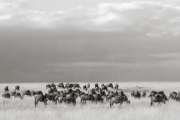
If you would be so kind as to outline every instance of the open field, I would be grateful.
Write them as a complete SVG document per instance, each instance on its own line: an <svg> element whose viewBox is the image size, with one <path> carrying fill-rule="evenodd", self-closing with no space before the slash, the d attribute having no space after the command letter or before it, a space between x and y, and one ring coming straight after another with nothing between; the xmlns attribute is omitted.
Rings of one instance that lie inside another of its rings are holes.
<svg viewBox="0 0 180 120"><path fill-rule="evenodd" d="M169 120L180 120L180 113L179 115L180 108L180 103L175 101L171 100L165 104L159 106L155 103L154 107L150 107L150 98L146 97L139 100L135 99L130 96L130 92L133 90L146 90L149 96L149 91L154 90L163 90L168 97L169 93L173 91L180 92L180 83L152 83L132 83L128 83L117 83L120 85L120 89L123 89L131 102L130 106L124 103L122 107L118 107L119 105L114 104L114 108L109 108L109 102L99 103L96 104L87 102L87 105L82 105L78 97L76 106L69 105L63 104L54 105L50 104L45 108L43 103L39 103L38 108L34 108L34 97L26 97L22 100L18 99L4 99L0 96L0 120L56 120L60 119L65 120L106 120L104 119L113 120ZM41 90L45 93L47 92L45 88L46 83L41 83L37 84L18 84L22 89L37 90ZM8 85L11 92L17 84L4 84L0 84L0 89L1 95L3 92L3 88ZM81 86L87 83L80 83ZM93 86L95 84L91 84L91 88Z"/></svg>

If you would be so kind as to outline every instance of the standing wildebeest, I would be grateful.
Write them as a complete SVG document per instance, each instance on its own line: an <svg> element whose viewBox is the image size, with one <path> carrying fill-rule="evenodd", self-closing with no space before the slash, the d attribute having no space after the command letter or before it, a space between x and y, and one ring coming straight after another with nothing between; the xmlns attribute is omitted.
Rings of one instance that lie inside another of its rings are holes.
<svg viewBox="0 0 180 120"><path fill-rule="evenodd" d="M170 100L170 98L177 101L178 96L177 92L171 92L169 98Z"/></svg>
<svg viewBox="0 0 180 120"><path fill-rule="evenodd" d="M146 92L144 91L143 90L142 97L145 97L146 96Z"/></svg>
<svg viewBox="0 0 180 120"><path fill-rule="evenodd" d="M95 85L95 88L99 88L99 86L97 82Z"/></svg>
<svg viewBox="0 0 180 120"><path fill-rule="evenodd" d="M83 91L85 89L87 92L87 86L85 84L83 87Z"/></svg>
<svg viewBox="0 0 180 120"><path fill-rule="evenodd" d="M127 97L128 96L115 96L117 97L112 97L111 101L110 102L110 107L112 107L113 106L114 108L113 104L115 103L116 104L120 103L121 106L123 103L123 102L127 102L125 103L130 104L130 102Z"/></svg>
<svg viewBox="0 0 180 120"><path fill-rule="evenodd" d="M103 102L103 99L100 94L95 94L97 93L91 95L93 96L92 100L97 103L99 100L99 102Z"/></svg>
<svg viewBox="0 0 180 120"><path fill-rule="evenodd" d="M80 88L81 89L80 85L76 83L75 83L73 87L75 89L76 88Z"/></svg>
<svg viewBox="0 0 180 120"><path fill-rule="evenodd" d="M131 97L132 95L135 99L136 98L140 99L141 97L141 93L138 91L134 91L131 93Z"/></svg>
<svg viewBox="0 0 180 120"><path fill-rule="evenodd" d="M53 101L56 105L56 103L55 99L56 95L52 93L48 93L50 94L45 94L47 102L49 99L49 105L51 100L53 105Z"/></svg>
<svg viewBox="0 0 180 120"><path fill-rule="evenodd" d="M119 86L117 83L114 88L117 90L118 90Z"/></svg>
<svg viewBox="0 0 180 120"><path fill-rule="evenodd" d="M165 101L166 101L163 97L158 94L156 94L156 95L151 97L151 107L153 105L154 107L154 102L158 102L158 104L159 106L162 101L165 105Z"/></svg>
<svg viewBox="0 0 180 120"><path fill-rule="evenodd" d="M85 103L85 105L87 100L92 101L93 99L93 98L92 94L88 94L82 93L80 94L81 102L81 103Z"/></svg>
<svg viewBox="0 0 180 120"><path fill-rule="evenodd" d="M35 108L38 104L38 102L44 102L45 108L47 104L47 96L45 95L36 94L35 96L34 94L35 100Z"/></svg>
<svg viewBox="0 0 180 120"><path fill-rule="evenodd" d="M76 103L76 101L75 92L73 92L68 94L67 94L65 98L65 101L68 105L68 103L72 103L75 107Z"/></svg>
<svg viewBox="0 0 180 120"><path fill-rule="evenodd" d="M111 83L106 85L108 87L109 87L113 88L113 84Z"/></svg>
<svg viewBox="0 0 180 120"><path fill-rule="evenodd" d="M10 98L10 93L6 93L1 96L4 98Z"/></svg>
<svg viewBox="0 0 180 120"><path fill-rule="evenodd" d="M8 92L9 90L8 86L5 87L5 92Z"/></svg>
<svg viewBox="0 0 180 120"><path fill-rule="evenodd" d="M30 90L25 90L23 91L22 92L22 97L26 96L24 95L31 96L31 94Z"/></svg>
<svg viewBox="0 0 180 120"><path fill-rule="evenodd" d="M30 91L31 95L31 96L38 95L43 95L42 91Z"/></svg>
<svg viewBox="0 0 180 120"><path fill-rule="evenodd" d="M19 98L23 99L22 95L18 92L17 91L14 95L15 98Z"/></svg>
<svg viewBox="0 0 180 120"><path fill-rule="evenodd" d="M50 84L47 84L46 87L46 89L51 87Z"/></svg>
<svg viewBox="0 0 180 120"><path fill-rule="evenodd" d="M71 84L67 83L66 85L65 83L65 88L68 88L66 89L71 88L75 85L73 84Z"/></svg>
<svg viewBox="0 0 180 120"><path fill-rule="evenodd" d="M63 88L64 89L65 88L63 83L60 83L56 86L59 88Z"/></svg>
<svg viewBox="0 0 180 120"><path fill-rule="evenodd" d="M20 90L20 86L19 85L15 87L15 91L19 91Z"/></svg>

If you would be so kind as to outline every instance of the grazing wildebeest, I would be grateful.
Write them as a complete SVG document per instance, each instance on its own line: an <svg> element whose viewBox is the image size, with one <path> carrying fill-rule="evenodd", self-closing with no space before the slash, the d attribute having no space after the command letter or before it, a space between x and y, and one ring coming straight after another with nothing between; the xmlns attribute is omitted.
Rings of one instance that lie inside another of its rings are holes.
<svg viewBox="0 0 180 120"><path fill-rule="evenodd" d="M98 103L96 102L100 101L98 102L103 102L103 99L100 94L92 94L93 98L92 98L94 102Z"/></svg>
<svg viewBox="0 0 180 120"><path fill-rule="evenodd" d="M145 97L146 96L146 92L144 91L143 90L142 97Z"/></svg>
<svg viewBox="0 0 180 120"><path fill-rule="evenodd" d="M66 89L71 88L75 85L73 84L71 84L67 83L66 85L65 83L65 88L68 88Z"/></svg>
<svg viewBox="0 0 180 120"><path fill-rule="evenodd" d="M117 90L118 90L119 86L117 83L114 88Z"/></svg>
<svg viewBox="0 0 180 120"><path fill-rule="evenodd" d="M75 83L73 87L75 89L76 88L80 88L81 89L80 85L76 83Z"/></svg>
<svg viewBox="0 0 180 120"><path fill-rule="evenodd" d="M56 95L52 93L48 93L50 94L45 94L47 101L49 100L49 105L51 100L53 105L53 101L56 105L56 103L55 99Z"/></svg>
<svg viewBox="0 0 180 120"><path fill-rule="evenodd" d="M134 91L131 93L131 97L132 95L135 99L136 98L140 99L141 97L141 93L138 91Z"/></svg>
<svg viewBox="0 0 180 120"><path fill-rule="evenodd" d="M108 87L109 87L113 88L113 84L111 83L106 85Z"/></svg>
<svg viewBox="0 0 180 120"><path fill-rule="evenodd" d="M63 83L60 83L56 86L59 88L63 88L64 89L65 88Z"/></svg>
<svg viewBox="0 0 180 120"><path fill-rule="evenodd" d="M8 92L9 90L8 86L5 87L5 92Z"/></svg>
<svg viewBox="0 0 180 120"><path fill-rule="evenodd" d="M5 93L1 96L4 98L10 98L10 93Z"/></svg>
<svg viewBox="0 0 180 120"><path fill-rule="evenodd" d="M34 94L35 100L35 109L37 105L38 107L38 102L44 102L45 108L47 104L47 96L45 95L36 94L35 96Z"/></svg>
<svg viewBox="0 0 180 120"><path fill-rule="evenodd" d="M159 103L163 102L165 105L165 101L166 101L163 97L158 94L156 94L156 95L151 97L151 104L150 102L151 106L154 106L154 102L158 102L158 105L162 105Z"/></svg>
<svg viewBox="0 0 180 120"><path fill-rule="evenodd" d="M93 97L90 93L89 95L84 93L82 93L80 94L81 102L81 103L85 103L85 105L87 100L92 101L93 99Z"/></svg>
<svg viewBox="0 0 180 120"><path fill-rule="evenodd" d="M99 88L99 86L97 82L95 85L95 88Z"/></svg>
<svg viewBox="0 0 180 120"><path fill-rule="evenodd" d="M71 103L75 106L76 105L76 101L75 92L73 92L68 94L67 93L65 100L65 102L68 103L66 104Z"/></svg>
<svg viewBox="0 0 180 120"><path fill-rule="evenodd" d="M125 103L130 104L130 102L127 97L128 96L115 96L114 98L113 96L110 102L110 107L112 107L113 106L114 108L113 104L115 103L116 104L120 103L121 106L123 103L123 102L127 102Z"/></svg>
<svg viewBox="0 0 180 120"><path fill-rule="evenodd" d="M20 90L20 86L18 85L19 86L15 86L15 91L19 91Z"/></svg>
<svg viewBox="0 0 180 120"><path fill-rule="evenodd" d="M26 96L24 95L31 96L31 94L30 90L23 90L22 93L22 97Z"/></svg>
<svg viewBox="0 0 180 120"><path fill-rule="evenodd" d="M176 93L178 92L171 92L169 98L170 99L176 100L177 101L178 94Z"/></svg>
<svg viewBox="0 0 180 120"><path fill-rule="evenodd" d="M84 88L82 89L87 91L87 86L85 84L83 87Z"/></svg>
<svg viewBox="0 0 180 120"><path fill-rule="evenodd" d="M20 94L22 93L16 92L14 95L15 98L19 98L23 99L22 95Z"/></svg>

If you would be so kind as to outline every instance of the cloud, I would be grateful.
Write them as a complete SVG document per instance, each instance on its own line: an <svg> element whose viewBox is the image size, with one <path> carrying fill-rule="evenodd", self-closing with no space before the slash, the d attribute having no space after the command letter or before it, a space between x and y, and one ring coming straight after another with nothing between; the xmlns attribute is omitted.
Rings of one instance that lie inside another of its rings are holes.
<svg viewBox="0 0 180 120"><path fill-rule="evenodd" d="M179 14L180 8L174 4L167 4L166 2L158 1L160 2L152 1L136 1L120 3L100 3L96 6L89 8L78 7L67 10L49 11L33 10L27 2L21 1L16 2L1 2L0 9L1 9L0 14L1 17L0 26L19 26L39 28L69 28L67 29L75 28L84 30L99 31L109 31L130 32L139 33L143 35L148 35L146 36L153 37L162 36L168 34L175 36L179 35L180 28L179 19Z"/></svg>

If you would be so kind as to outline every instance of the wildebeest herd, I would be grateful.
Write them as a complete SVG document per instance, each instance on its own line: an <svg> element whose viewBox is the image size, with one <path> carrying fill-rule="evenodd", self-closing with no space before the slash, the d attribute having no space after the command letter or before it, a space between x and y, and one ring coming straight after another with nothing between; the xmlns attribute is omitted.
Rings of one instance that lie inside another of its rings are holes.
<svg viewBox="0 0 180 120"><path fill-rule="evenodd" d="M76 100L79 96L80 100L80 103L85 105L87 101L91 103L93 102L96 103L109 102L111 108L112 106L113 108L113 103L118 104L121 106L123 103L130 104L130 100L128 98L126 94L124 94L123 90L119 89L119 85L117 84L113 85L112 83L106 84L108 85L102 84L100 87L98 83L91 87L89 83L81 88L81 87L78 83L72 84L73 83L69 83L63 84L65 83L60 83L56 85L53 83L51 84L47 84L45 87L47 91L47 93L43 93L42 91L26 90L21 90L20 92L20 86L16 86L14 90L11 93L7 85L4 89L5 93L1 96L4 98L11 98L11 97L23 99L26 96L30 96L28 97L34 96L34 103L36 108L38 104L38 102L43 102L46 108L48 101L55 105L63 103L68 104L76 105ZM163 91L151 91L150 95L148 96L151 100L150 105L153 106L155 102L157 102L159 106L162 102L163 103L165 104L168 99ZM146 97L146 91L141 91L143 92L137 91L132 91L131 94L132 97L139 99L142 97ZM180 93L172 92L169 97L170 98L177 101L180 101Z"/></svg>

